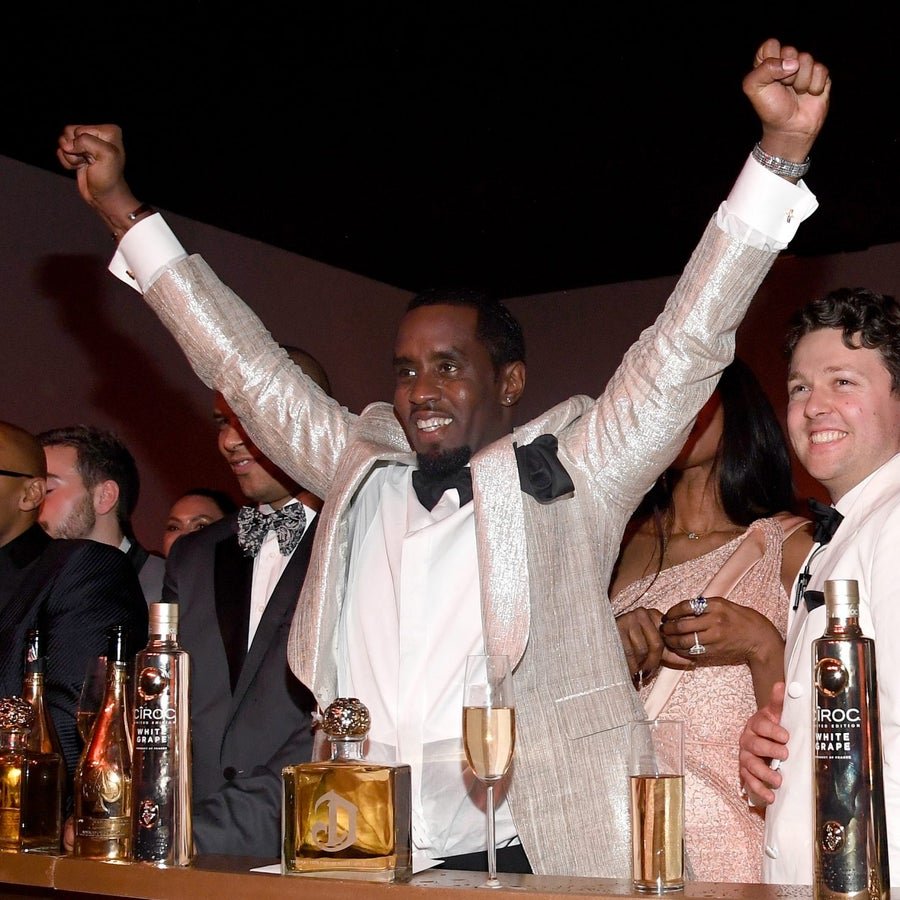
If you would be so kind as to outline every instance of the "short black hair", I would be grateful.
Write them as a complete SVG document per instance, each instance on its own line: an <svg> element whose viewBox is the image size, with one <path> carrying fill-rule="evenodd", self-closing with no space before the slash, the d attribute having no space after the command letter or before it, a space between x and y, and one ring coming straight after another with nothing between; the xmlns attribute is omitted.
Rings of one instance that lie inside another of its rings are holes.
<svg viewBox="0 0 900 900"><path fill-rule="evenodd" d="M849 348L862 347L878 351L891 378L892 391L900 394L900 305L893 296L874 292L863 287L837 289L805 305L792 318L786 340L786 353L790 357L801 338L814 331L831 328L841 328L843 343Z"/></svg>
<svg viewBox="0 0 900 900"><path fill-rule="evenodd" d="M414 296L408 303L407 312L426 306L440 305L463 306L475 309L477 313L476 337L487 349L496 373L504 364L526 360L524 336L521 325L505 305L487 292L473 289L433 288Z"/></svg>
<svg viewBox="0 0 900 900"><path fill-rule="evenodd" d="M140 490L140 479L136 463L133 456L124 443L114 432L94 426L79 424L44 431L36 436L42 446L70 446L76 451L76 468L88 492L103 481L112 480L118 485L119 493L116 516L124 534L131 536L131 518L138 501Z"/></svg>
<svg viewBox="0 0 900 900"><path fill-rule="evenodd" d="M178 497L176 501L191 496L197 496L209 499L219 508L223 515L227 515L238 510L238 504L232 499L230 495L223 491L211 488L201 487L195 487L185 491Z"/></svg>

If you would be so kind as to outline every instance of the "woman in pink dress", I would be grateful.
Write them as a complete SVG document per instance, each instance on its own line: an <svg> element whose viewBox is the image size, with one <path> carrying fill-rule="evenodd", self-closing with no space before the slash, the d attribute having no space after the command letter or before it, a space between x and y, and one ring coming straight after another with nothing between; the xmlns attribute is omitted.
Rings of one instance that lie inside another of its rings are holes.
<svg viewBox="0 0 900 900"><path fill-rule="evenodd" d="M635 683L652 714L685 721L685 842L689 864L696 881L760 882L763 845L762 812L749 807L740 790L738 774L738 739L745 722L768 697L773 683L783 679L783 647L791 585L812 543L809 523L789 514L794 503L789 456L782 430L769 402L749 368L737 359L724 371L718 387L702 411L679 456L647 496L627 529L610 592L628 658L634 661ZM760 548L756 556L748 545L752 567L722 598L705 592L710 582L745 540ZM705 604L692 600L705 594Z"/></svg>

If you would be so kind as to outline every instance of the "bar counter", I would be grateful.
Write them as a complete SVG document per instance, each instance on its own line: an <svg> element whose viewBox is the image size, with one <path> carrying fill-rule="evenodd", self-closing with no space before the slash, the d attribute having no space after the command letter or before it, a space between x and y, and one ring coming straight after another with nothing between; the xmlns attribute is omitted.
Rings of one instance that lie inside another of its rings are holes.
<svg viewBox="0 0 900 900"><path fill-rule="evenodd" d="M387 884L345 879L251 873L250 869L271 861L231 857L200 857L186 869L158 869L141 864L119 864L49 855L0 853L0 898L56 898L60 900L81 900L88 897L141 898L148 900L225 900L255 898L262 900L303 897L318 900L484 900L488 897L509 900L527 895L527 900L561 900L574 896L589 896L598 900L606 898L647 898L654 895L634 893L630 880L501 874L502 888L487 893L477 887L486 878L483 873L444 871L421 872L408 884ZM783 897L812 897L812 889L767 885L716 884L696 882L687 884L685 891L667 895L672 898L721 898L725 900L772 900Z"/></svg>

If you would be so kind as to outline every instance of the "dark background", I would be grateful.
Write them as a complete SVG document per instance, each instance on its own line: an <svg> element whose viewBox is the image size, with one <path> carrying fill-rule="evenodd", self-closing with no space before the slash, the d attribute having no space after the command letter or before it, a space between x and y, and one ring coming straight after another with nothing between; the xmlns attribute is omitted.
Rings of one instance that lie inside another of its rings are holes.
<svg viewBox="0 0 900 900"><path fill-rule="evenodd" d="M177 4L33 4L9 13L0 62L0 154L57 172L55 137L66 122L118 121L125 130L130 179L139 197L161 207L411 291L438 284L482 286L508 297L678 273L705 221L724 195L758 134L754 115L739 86L758 44L770 34L809 50L829 65L835 83L830 119L815 151L808 180L823 210L803 227L791 251L804 257L900 241L897 39L887 12L860 4L781 4L771 11L728 4L657 9L653 5L585 3L521 4L225 4L188 0Z"/></svg>

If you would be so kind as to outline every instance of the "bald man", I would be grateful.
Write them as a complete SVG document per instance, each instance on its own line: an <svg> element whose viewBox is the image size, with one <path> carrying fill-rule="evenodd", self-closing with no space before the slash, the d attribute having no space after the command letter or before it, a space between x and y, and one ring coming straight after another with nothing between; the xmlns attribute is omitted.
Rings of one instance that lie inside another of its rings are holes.
<svg viewBox="0 0 900 900"><path fill-rule="evenodd" d="M24 676L24 649L28 629L39 628L44 636L48 659L44 692L61 742L70 783L81 747L75 724L76 706L88 659L106 653L106 631L111 625L126 624L135 650L147 641L147 608L134 570L124 555L115 548L88 540L54 540L36 523L46 490L46 465L44 451L34 436L17 426L0 421L0 697L21 694Z"/></svg>

